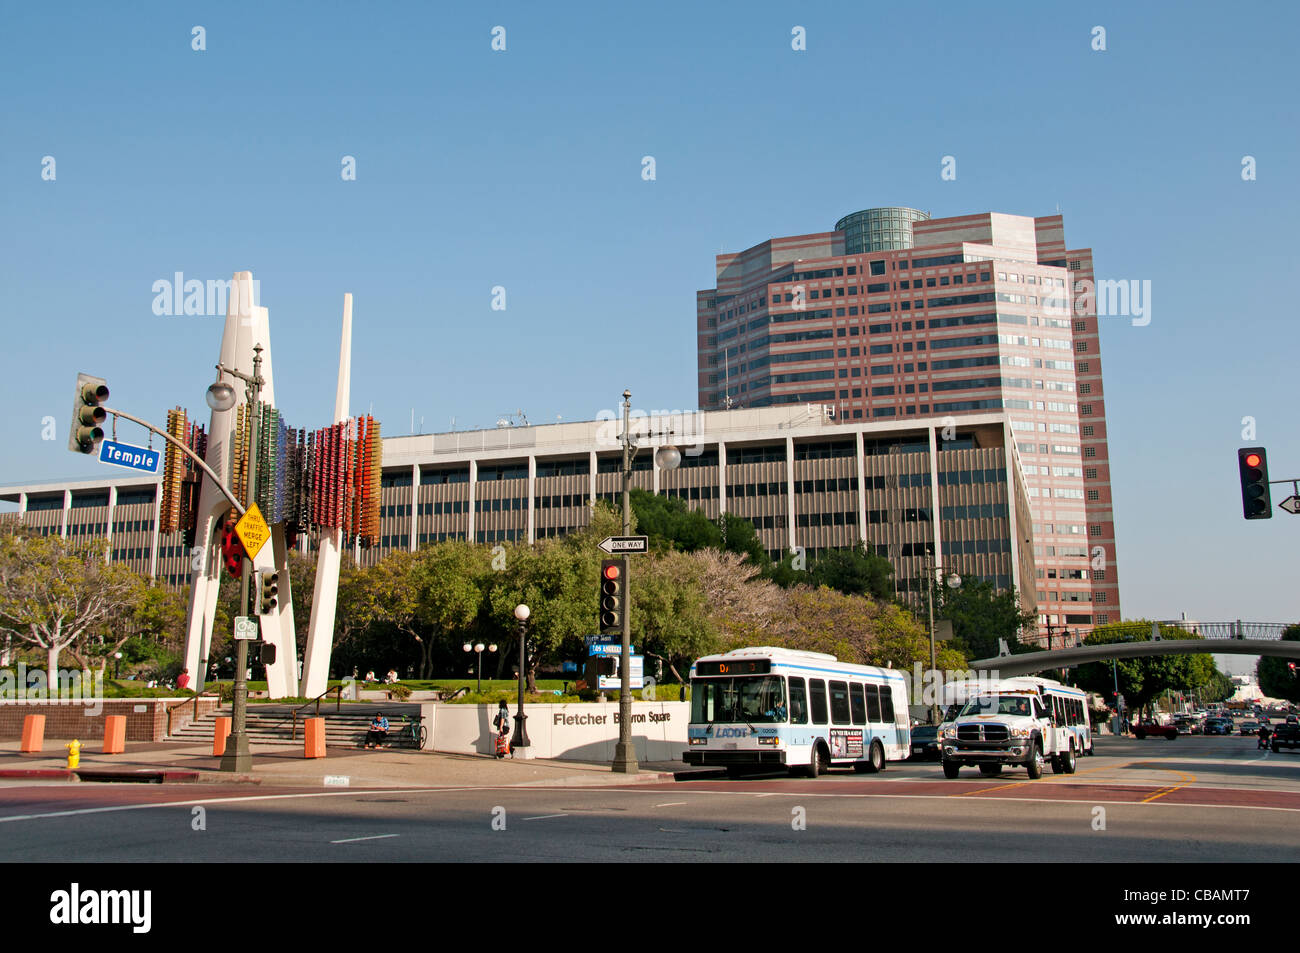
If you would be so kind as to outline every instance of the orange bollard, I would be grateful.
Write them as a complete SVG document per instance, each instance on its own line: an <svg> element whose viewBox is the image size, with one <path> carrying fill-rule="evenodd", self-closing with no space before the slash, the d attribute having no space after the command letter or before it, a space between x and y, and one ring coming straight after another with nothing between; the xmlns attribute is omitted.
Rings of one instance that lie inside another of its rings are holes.
<svg viewBox="0 0 1300 953"><path fill-rule="evenodd" d="M24 720L20 749L21 753L41 753L43 746L43 739L46 715L27 715Z"/></svg>
<svg viewBox="0 0 1300 953"><path fill-rule="evenodd" d="M321 718L310 718L305 720L305 743L304 758L322 758L326 756L325 730L325 720Z"/></svg>
<svg viewBox="0 0 1300 953"><path fill-rule="evenodd" d="M126 724L126 715L110 715L105 717L104 743L102 753L107 754L119 754L124 752Z"/></svg>
<svg viewBox="0 0 1300 953"><path fill-rule="evenodd" d="M228 716L219 716L214 720L213 757L219 757L225 754L226 742L231 732L232 718Z"/></svg>

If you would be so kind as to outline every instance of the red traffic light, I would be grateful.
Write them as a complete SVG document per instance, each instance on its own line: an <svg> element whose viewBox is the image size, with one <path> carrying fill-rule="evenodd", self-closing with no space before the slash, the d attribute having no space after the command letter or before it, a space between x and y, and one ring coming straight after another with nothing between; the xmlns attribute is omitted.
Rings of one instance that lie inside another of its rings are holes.
<svg viewBox="0 0 1300 953"><path fill-rule="evenodd" d="M1251 467L1259 467L1262 458L1256 453L1248 453L1245 458L1246 464Z"/></svg>
<svg viewBox="0 0 1300 953"><path fill-rule="evenodd" d="M606 565L602 567L602 574L604 579L609 580L617 580L620 574L620 567L617 565Z"/></svg>

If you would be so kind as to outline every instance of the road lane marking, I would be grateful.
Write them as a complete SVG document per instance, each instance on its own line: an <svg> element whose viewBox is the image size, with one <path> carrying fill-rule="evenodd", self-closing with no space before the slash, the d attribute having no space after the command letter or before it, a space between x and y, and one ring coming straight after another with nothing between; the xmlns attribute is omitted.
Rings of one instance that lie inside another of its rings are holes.
<svg viewBox="0 0 1300 953"><path fill-rule="evenodd" d="M669 803L658 804L654 807L659 808L673 806L680 806L688 804L690 802L667 802Z"/></svg>
<svg viewBox="0 0 1300 953"><path fill-rule="evenodd" d="M329 841L332 844L341 844L390 838L400 836L397 834L386 834L382 835L377 835Z"/></svg>
<svg viewBox="0 0 1300 953"><path fill-rule="evenodd" d="M556 813L558 814L553 814L534 816L521 818L521 820L549 819L550 818L566 817L571 815L564 813Z"/></svg>
<svg viewBox="0 0 1300 953"><path fill-rule="evenodd" d="M1183 779L1183 783L1166 787L1168 789L1163 789L1143 800L1141 803L1149 803L1196 782L1196 776L1188 774L1172 769L1161 769L1164 770L1169 770L1178 775Z"/></svg>

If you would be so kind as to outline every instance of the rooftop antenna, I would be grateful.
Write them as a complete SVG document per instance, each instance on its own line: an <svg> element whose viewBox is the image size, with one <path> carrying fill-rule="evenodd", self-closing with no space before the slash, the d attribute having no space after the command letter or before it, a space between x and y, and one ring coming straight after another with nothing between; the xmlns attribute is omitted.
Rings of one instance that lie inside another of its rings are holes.
<svg viewBox="0 0 1300 953"><path fill-rule="evenodd" d="M414 410L412 406L411 411L411 420L409 433L414 435L415 431L414 428L415 424L414 419Z"/></svg>

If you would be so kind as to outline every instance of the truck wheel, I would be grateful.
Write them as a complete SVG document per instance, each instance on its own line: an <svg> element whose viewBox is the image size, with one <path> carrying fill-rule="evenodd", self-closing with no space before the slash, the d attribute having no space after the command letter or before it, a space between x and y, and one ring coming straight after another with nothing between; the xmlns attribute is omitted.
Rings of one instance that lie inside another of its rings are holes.
<svg viewBox="0 0 1300 953"><path fill-rule="evenodd" d="M989 777L995 777L1000 775L1001 771L1001 766L997 764L979 764L979 770L982 776Z"/></svg>
<svg viewBox="0 0 1300 953"><path fill-rule="evenodd" d="M1274 753L1279 753L1281 747L1276 743L1271 744L1271 751Z"/></svg>
<svg viewBox="0 0 1300 953"><path fill-rule="evenodd" d="M1036 780L1042 778L1042 764L1040 760L1040 756L1041 752L1039 744L1036 740L1032 746L1030 755L1025 765L1028 775L1031 780Z"/></svg>
<svg viewBox="0 0 1300 953"><path fill-rule="evenodd" d="M1139 740L1143 740L1145 737L1145 731L1135 730L1134 733L1135 737Z"/></svg>
<svg viewBox="0 0 1300 953"><path fill-rule="evenodd" d="M944 774L947 779L958 779L960 767L958 764L945 761L943 763L943 770Z"/></svg>
<svg viewBox="0 0 1300 953"><path fill-rule="evenodd" d="M1063 761L1060 755L1054 755L1049 758L1051 764L1052 770L1054 774L1065 774Z"/></svg>
<svg viewBox="0 0 1300 953"><path fill-rule="evenodd" d="M1166 740L1173 740L1177 738L1178 732L1175 730L1166 735Z"/></svg>

